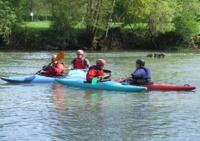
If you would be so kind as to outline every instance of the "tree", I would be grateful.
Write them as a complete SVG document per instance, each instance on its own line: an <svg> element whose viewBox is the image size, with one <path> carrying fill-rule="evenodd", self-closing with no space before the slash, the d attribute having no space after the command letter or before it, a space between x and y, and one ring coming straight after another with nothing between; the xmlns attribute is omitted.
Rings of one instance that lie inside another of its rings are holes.
<svg viewBox="0 0 200 141"><path fill-rule="evenodd" d="M4 1L0 1L0 20L1 18L0 23L0 35L3 37L4 41L5 42L7 43L5 44L9 44L9 39L12 32L12 28L14 25L17 17L16 16L15 12L12 10L11 5L7 0L2 0Z"/></svg>
<svg viewBox="0 0 200 141"><path fill-rule="evenodd" d="M83 13L82 8L85 4L84 1L76 0L51 0L52 6L52 27L55 32L56 36L57 34L56 39L61 43L60 46L64 47L70 46L71 41L72 42L76 42L74 41L75 37L75 30L73 30L75 25L76 25L82 21L82 17L84 16L84 11Z"/></svg>
<svg viewBox="0 0 200 141"><path fill-rule="evenodd" d="M175 31L182 39L187 41L198 34L199 34L199 24L198 19L197 19L200 14L200 8L199 10L200 4L199 0L192 0L188 1L184 0L178 0L179 8L179 14L174 21L175 27Z"/></svg>
<svg viewBox="0 0 200 141"><path fill-rule="evenodd" d="M115 5L115 0L94 0L88 0L87 3L87 10L85 18L85 22L87 29L87 33L89 37L90 46L97 49L101 49L100 42L108 37L109 24L111 20L113 12Z"/></svg>
<svg viewBox="0 0 200 141"><path fill-rule="evenodd" d="M151 41L155 47L155 49L158 49L158 47L156 43L155 38L160 34L164 34L168 31L172 31L174 27L173 21L175 17L176 5L176 1L164 0L157 0L154 4L154 6L149 14L147 14L147 22L148 32L147 32L151 40Z"/></svg>
<svg viewBox="0 0 200 141"><path fill-rule="evenodd" d="M150 13L153 8L155 0L121 0L117 2L117 6L115 10L116 16L118 16L120 20L120 22L124 22L125 25L130 25L136 23L144 22L144 21L146 18Z"/></svg>

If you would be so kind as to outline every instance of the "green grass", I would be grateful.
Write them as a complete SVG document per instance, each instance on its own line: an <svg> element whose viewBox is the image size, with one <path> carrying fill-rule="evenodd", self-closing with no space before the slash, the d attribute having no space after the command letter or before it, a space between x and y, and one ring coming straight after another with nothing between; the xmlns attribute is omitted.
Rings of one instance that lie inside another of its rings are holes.
<svg viewBox="0 0 200 141"><path fill-rule="evenodd" d="M147 24L146 23L142 23L127 25L124 26L123 23L110 23L110 27L113 28L121 27L123 29L121 30L128 31L144 32L148 29L146 29ZM30 28L32 29L39 32L42 31L46 31L50 29L51 21L35 21L31 22L23 22L25 23L20 26L23 27ZM79 32L81 30L85 30L86 28L86 26L82 23L80 23L78 24L74 26L73 26L76 32ZM198 29L200 35L200 25Z"/></svg>
<svg viewBox="0 0 200 141"><path fill-rule="evenodd" d="M51 22L49 21L35 21L31 22L23 22L25 23L20 26L22 27L34 29L38 31L45 31L50 29Z"/></svg>
<svg viewBox="0 0 200 141"><path fill-rule="evenodd" d="M49 29L50 27L51 21L35 21L31 22L24 22L23 26L22 24L21 27L25 27L37 29ZM113 28L119 27L123 27L123 28L125 30L131 30L133 27L133 29L138 28L146 28L146 24L142 23L134 24L124 26L124 28L123 25L123 23L110 23L110 27ZM84 24L80 23L76 25L75 24L74 28L79 29L84 29L87 27Z"/></svg>
<svg viewBox="0 0 200 141"><path fill-rule="evenodd" d="M80 23L74 26L72 26L76 29L86 29L86 26L82 23Z"/></svg>

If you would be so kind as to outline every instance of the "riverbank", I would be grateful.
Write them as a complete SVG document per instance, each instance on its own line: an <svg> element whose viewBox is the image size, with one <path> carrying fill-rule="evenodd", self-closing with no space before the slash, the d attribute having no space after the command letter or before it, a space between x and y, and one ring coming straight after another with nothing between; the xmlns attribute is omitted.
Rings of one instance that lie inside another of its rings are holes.
<svg viewBox="0 0 200 141"><path fill-rule="evenodd" d="M78 49L91 50L111 50L115 49L124 50L130 49L131 50L152 50L175 51L199 51L200 45L200 37L196 37L189 41L184 41L178 37L179 36L172 31L165 34L160 34L152 40L149 35L145 33L146 28L144 24L139 24L136 26L132 26L128 27L128 26L123 27L121 23L113 23L109 29L107 38L101 39L98 36L94 46L91 46L90 39L89 35L88 35L85 27L81 24L74 26L66 36L63 32L57 31L51 27L51 23L48 21L44 21L38 22L26 22L22 24L14 30L6 44L2 41L4 40L0 41L0 50L43 50L74 50Z"/></svg>

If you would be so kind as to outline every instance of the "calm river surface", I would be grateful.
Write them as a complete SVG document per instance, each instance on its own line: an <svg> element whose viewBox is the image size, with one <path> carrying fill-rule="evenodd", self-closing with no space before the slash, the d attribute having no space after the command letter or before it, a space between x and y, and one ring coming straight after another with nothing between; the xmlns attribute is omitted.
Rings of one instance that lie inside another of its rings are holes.
<svg viewBox="0 0 200 141"><path fill-rule="evenodd" d="M89 52L86 54L91 64L94 64L96 59L103 58L107 61L106 69L110 69L114 72L122 72L121 74L113 75L113 78L122 78L129 74L134 70L135 60L143 57L146 61L146 66L151 69L152 77L154 82L164 82L178 84L188 84L197 86L196 90L189 92L182 91L180 92L160 92L154 91L138 93L122 92L107 91L88 89L84 89L60 85L61 84L14 84L5 82L0 79L0 141L94 141L186 141L200 141L200 54L190 53L166 53L166 58L162 59L148 58L144 57L149 52L131 51L115 51L111 52ZM50 56L59 52L24 52L6 51L0 53L0 77L5 76L26 76L31 75L38 71L42 66L49 63ZM66 51L66 56L64 60L64 64L69 64L75 56L74 51Z"/></svg>

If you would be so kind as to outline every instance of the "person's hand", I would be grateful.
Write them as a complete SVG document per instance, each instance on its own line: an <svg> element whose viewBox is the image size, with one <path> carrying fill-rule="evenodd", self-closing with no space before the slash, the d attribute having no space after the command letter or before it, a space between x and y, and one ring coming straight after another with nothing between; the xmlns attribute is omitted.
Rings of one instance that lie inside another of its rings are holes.
<svg viewBox="0 0 200 141"><path fill-rule="evenodd" d="M52 64L49 66L54 69L55 69L55 66L54 68Z"/></svg>
<svg viewBox="0 0 200 141"><path fill-rule="evenodd" d="M101 80L105 77L102 76L97 77Z"/></svg>
<svg viewBox="0 0 200 141"><path fill-rule="evenodd" d="M123 79L118 82L122 83L126 81L127 80Z"/></svg>
<svg viewBox="0 0 200 141"><path fill-rule="evenodd" d="M36 74L40 74L41 72L42 71L38 71L37 73L36 71Z"/></svg>

